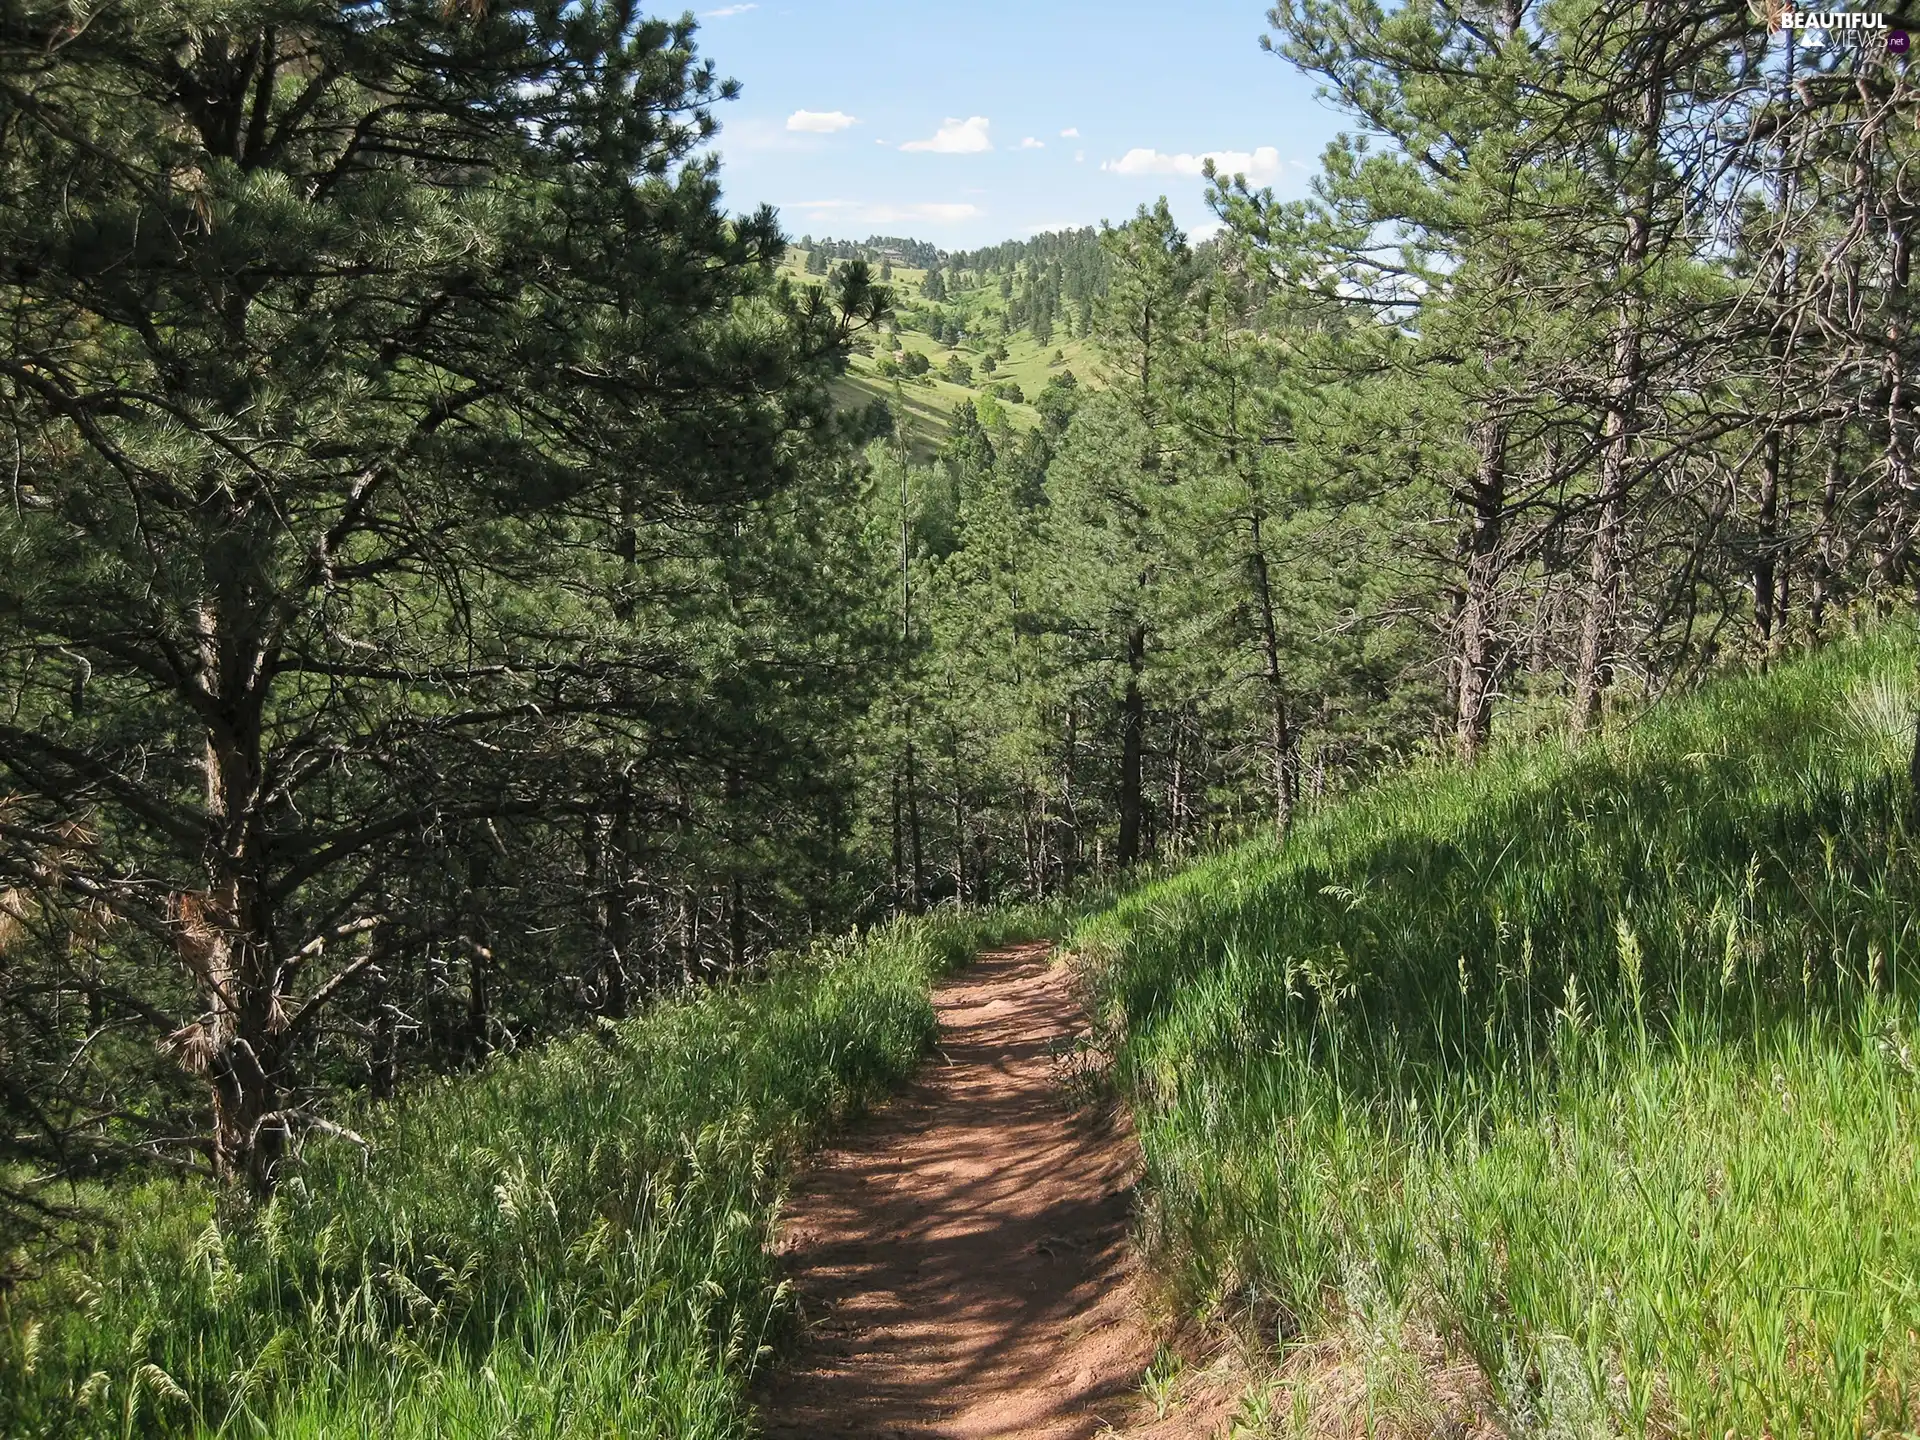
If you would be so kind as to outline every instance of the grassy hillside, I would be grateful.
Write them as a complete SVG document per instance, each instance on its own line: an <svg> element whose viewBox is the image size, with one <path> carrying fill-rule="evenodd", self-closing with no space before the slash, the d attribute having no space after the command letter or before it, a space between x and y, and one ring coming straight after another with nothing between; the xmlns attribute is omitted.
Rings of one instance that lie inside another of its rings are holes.
<svg viewBox="0 0 1920 1440"><path fill-rule="evenodd" d="M764 983L717 988L587 1036L437 1082L399 1103L345 1118L367 1143L311 1136L303 1162L263 1212L230 1203L199 1182L164 1182L112 1194L105 1243L11 1289L0 1286L0 1433L10 1437L130 1435L728 1437L746 1434L745 1383L788 1313L766 1245L785 1174L805 1145L909 1073L933 1035L930 977L1029 921L1000 914L903 924L862 943L783 963Z"/></svg>
<svg viewBox="0 0 1920 1440"><path fill-rule="evenodd" d="M1148 1167L1148 1240L1184 1309L1233 1316L1265 1342L1296 1345L1263 1409L1301 1423L1330 1406L1365 1415L1369 1433L1431 1434L1475 1408L1519 1434L1837 1436L1912 1434L1920 1422L1920 882L1906 807L1915 650L1910 636L1888 634L1710 690L1588 744L1515 748L1474 771L1416 773L1307 821L1284 850L1257 844L1137 893L1088 928L1081 942L1103 958L1103 1014L1118 1036L1117 1075L1133 1105Z"/></svg>
<svg viewBox="0 0 1920 1440"><path fill-rule="evenodd" d="M1082 382L1097 383L1097 361L1090 341L1074 338L1063 325L1044 346L1027 328L1014 327L1002 335L1000 320L1008 311L995 278L989 275L951 292L944 308L947 314L961 317L970 338L957 345L945 345L925 331L925 316L933 309L920 296L927 272L913 267L895 266L888 282L895 290L898 333L875 335L872 354L856 353L840 389L847 405L861 407L877 397L895 405L895 380L882 372L881 357L889 353L926 355L930 368L925 376L900 380L900 423L915 454L925 459L945 441L949 416L963 402L1001 408L1016 430L1026 430L1039 422L1031 402L1052 378L1070 370ZM806 274L807 252L796 248L785 257L781 271L797 284L822 284L821 276ZM974 371L971 384L954 384L942 375L956 356ZM993 395L994 387L1010 381L1019 385L1025 404ZM1001 346L1007 353L990 376L983 371L983 358Z"/></svg>

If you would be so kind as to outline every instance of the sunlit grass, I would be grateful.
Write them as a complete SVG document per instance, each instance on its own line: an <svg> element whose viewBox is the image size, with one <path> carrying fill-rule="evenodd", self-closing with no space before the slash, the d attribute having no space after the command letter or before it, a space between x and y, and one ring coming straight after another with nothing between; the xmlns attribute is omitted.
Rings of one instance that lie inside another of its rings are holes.
<svg viewBox="0 0 1920 1440"><path fill-rule="evenodd" d="M1147 1160L1149 1241L1184 1304L1256 1324L1271 1343L1361 1326L1420 1329L1476 1362L1507 1427L1523 1433L1849 1436L1912 1433L1920 1422L1920 968L1915 855L1904 822L1915 651L1904 633L1850 644L1760 678L1729 681L1586 745L1517 747L1470 773L1436 769L1399 780L1308 821L1284 851L1257 844L1138 893L1086 928L1082 944L1105 957L1105 1005Z"/></svg>
<svg viewBox="0 0 1920 1440"><path fill-rule="evenodd" d="M745 1387L790 1313L767 1246L783 1185L796 1158L824 1131L885 1093L916 1066L934 1034L930 980L985 945L1061 924L1055 911L932 916L778 965L768 979L662 1004L643 1017L428 1085L398 1103L350 1119L372 1148L317 1138L269 1206L257 1211L197 1184L156 1183L118 1195L99 1252L0 1297L0 1434L25 1435L521 1436L726 1437L748 1433Z"/></svg>

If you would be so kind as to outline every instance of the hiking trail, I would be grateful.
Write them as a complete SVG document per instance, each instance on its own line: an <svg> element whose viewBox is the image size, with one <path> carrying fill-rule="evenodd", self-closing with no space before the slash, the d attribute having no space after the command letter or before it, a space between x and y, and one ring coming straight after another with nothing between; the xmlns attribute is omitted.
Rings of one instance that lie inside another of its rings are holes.
<svg viewBox="0 0 1920 1440"><path fill-rule="evenodd" d="M1124 1116L1076 1112L1058 1083L1053 1062L1083 1022L1069 971L1043 943L986 953L935 992L940 1032L934 1053L913 1084L818 1156L795 1182L778 1244L798 1294L805 1332L797 1354L761 1387L764 1433L775 1440L1081 1440L1125 1423L1140 1408L1140 1378L1155 1349L1138 1303L1127 1231L1138 1152Z"/></svg>

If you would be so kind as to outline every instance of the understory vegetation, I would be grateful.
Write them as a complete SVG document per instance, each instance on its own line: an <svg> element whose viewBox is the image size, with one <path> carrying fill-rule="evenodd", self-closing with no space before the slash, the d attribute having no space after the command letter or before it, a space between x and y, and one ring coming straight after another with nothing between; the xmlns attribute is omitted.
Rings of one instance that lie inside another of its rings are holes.
<svg viewBox="0 0 1920 1440"><path fill-rule="evenodd" d="M1146 1156L1148 1242L1185 1308L1234 1317L1272 1346L1343 1336L1366 1373L1368 1426L1433 1433L1432 1348L1472 1359L1488 1400L1514 1434L1822 1436L1904 1435L1920 1424L1920 888L1905 762L1913 724L1914 641L1905 629L1843 644L1762 677L1729 680L1586 744L1511 745L1471 770L1423 769L1302 822L1284 848L1255 843L1136 893L1086 927L1080 942L1103 959L1102 1004Z"/></svg>
<svg viewBox="0 0 1920 1440"><path fill-rule="evenodd" d="M110 1206L112 1225L84 1230L91 1242L26 1285L0 1293L0 1432L9 1436L260 1435L724 1437L746 1435L745 1384L790 1315L768 1243L789 1167L810 1142L910 1073L934 1034L929 981L985 946L1059 921L1030 911L906 920L866 938L778 961L764 981L710 989L472 1074L435 1082L308 1141L297 1172L264 1206L250 1207L202 1180L159 1180L91 1199Z"/></svg>

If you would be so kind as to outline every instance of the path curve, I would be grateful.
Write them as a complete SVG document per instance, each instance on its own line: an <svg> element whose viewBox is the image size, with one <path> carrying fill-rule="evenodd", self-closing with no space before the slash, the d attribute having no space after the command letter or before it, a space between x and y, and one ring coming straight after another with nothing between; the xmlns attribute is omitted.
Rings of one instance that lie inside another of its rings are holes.
<svg viewBox="0 0 1920 1440"><path fill-rule="evenodd" d="M941 1027L937 1051L913 1085L810 1164L789 1198L779 1246L797 1289L805 1331L797 1356L769 1380L760 1397L765 1434L778 1440L989 1440L1085 1440L1108 1424L1124 1424L1153 1348L1136 1305L1127 1233L1138 1151L1122 1116L1096 1117L1070 1109L1054 1079L1052 1059L1081 1023L1069 971L1040 943L988 953L934 994Z"/></svg>

